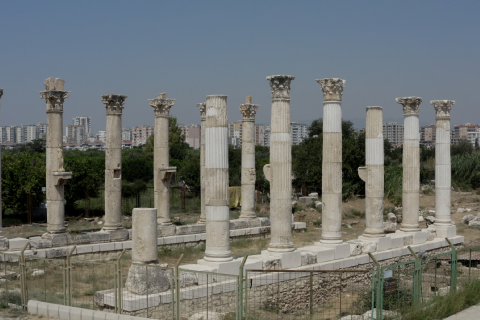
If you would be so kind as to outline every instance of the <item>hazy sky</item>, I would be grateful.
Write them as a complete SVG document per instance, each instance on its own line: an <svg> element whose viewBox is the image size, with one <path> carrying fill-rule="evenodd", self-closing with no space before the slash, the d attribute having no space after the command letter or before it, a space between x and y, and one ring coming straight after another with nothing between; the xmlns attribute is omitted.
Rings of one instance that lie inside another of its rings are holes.
<svg viewBox="0 0 480 320"><path fill-rule="evenodd" d="M123 117L123 126L153 125L154 113L147 101L164 91L177 102L170 112L182 123L200 123L200 118L196 103L203 102L208 94L228 94L229 121L241 120L239 106L248 94L253 96L253 102L262 105L257 114L257 123L269 124L271 111L270 88L265 76L280 74L295 75L291 91L292 121L309 123L322 115L322 92L315 79L333 77L347 79L343 100L343 117L355 122L356 127L365 127L365 106L383 106L385 121L403 121L402 107L395 103L395 97L416 95L423 98L420 115L421 124L434 123L434 109L428 102L433 99L452 99L457 102L452 111L452 124L480 123L480 113L477 94L480 87L480 2L474 1L185 1L14 1L0 0L0 87L5 89L1 101L0 126L46 122L45 103L39 96L45 78L52 76L66 79L65 89L73 92L64 105L64 126L70 124L74 116L88 115L93 118L92 131L105 129L106 114L99 95L112 93L128 95Z"/></svg>

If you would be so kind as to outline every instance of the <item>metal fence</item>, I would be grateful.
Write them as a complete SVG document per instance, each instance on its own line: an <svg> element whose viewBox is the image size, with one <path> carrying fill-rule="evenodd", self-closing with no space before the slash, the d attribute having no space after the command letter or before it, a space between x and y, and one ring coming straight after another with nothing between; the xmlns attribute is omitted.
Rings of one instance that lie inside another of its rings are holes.
<svg viewBox="0 0 480 320"><path fill-rule="evenodd" d="M29 299L77 307L158 319L175 320L192 318L236 320L249 319L338 319L351 315L364 315L365 319L383 319L385 312L396 312L407 306L424 303L438 295L444 295L461 287L467 281L480 278L480 247L465 248L458 251L452 244L451 251L427 257L426 253L416 253L410 248L413 260L401 262L391 265L380 265L371 254L372 260L376 266L371 270L243 270L244 259L236 275L179 268L181 257L173 267L132 263L121 254L115 261L72 261L73 246L67 256L54 259L44 259L25 255L25 247L20 256L6 253L0 254L0 307L12 304L26 308Z"/></svg>

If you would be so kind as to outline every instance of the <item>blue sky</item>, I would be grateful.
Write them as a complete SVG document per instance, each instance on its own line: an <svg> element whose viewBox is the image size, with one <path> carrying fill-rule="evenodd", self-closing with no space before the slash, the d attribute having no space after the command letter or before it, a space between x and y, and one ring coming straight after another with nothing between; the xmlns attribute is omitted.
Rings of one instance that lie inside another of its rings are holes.
<svg viewBox="0 0 480 320"><path fill-rule="evenodd" d="M64 105L64 125L70 124L74 116L87 115L93 118L93 132L104 129L106 118L100 95L112 93L128 95L123 118L123 126L153 125L154 113L147 100L164 91L177 101L171 112L182 123L200 123L196 103L204 101L208 94L228 94L229 121L242 119L238 108L248 94L253 96L253 102L262 105L257 114L257 123L270 124L270 88L265 77L274 74L287 74L297 76L292 83L291 98L292 121L309 122L322 116L322 92L315 79L333 77L347 79L343 103L344 119L353 120L357 128L365 125L365 106L383 106L385 120L403 121L401 106L395 103L395 97L415 95L423 98L420 116L421 124L434 123L434 112L429 100L450 99L457 101L452 110L452 124L480 122L477 93L480 87L480 18L480 1L189 1L14 1L0 0L0 87L5 89L1 100L0 125L19 125L46 121L45 104L39 96L45 78L52 76L66 79L65 89L73 92Z"/></svg>

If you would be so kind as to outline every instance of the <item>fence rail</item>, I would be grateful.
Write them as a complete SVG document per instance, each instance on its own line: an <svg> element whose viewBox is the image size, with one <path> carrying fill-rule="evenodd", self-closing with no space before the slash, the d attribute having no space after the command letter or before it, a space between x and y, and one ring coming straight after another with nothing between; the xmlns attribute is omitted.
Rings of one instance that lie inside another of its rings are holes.
<svg viewBox="0 0 480 320"><path fill-rule="evenodd" d="M414 259L390 265L381 265L370 255L376 266L370 270L244 270L245 257L236 275L185 269L179 267L181 257L173 267L134 263L123 257L123 251L115 261L71 261L70 256L54 259L45 259L25 255L25 247L20 256L6 253L0 253L0 307L13 304L26 308L29 299L77 307L158 319L175 320L194 318L236 320L249 319L253 320L268 319L338 319L351 315L364 315L370 319L383 319L384 312L399 310L404 306L424 303L438 295L444 295L461 287L465 281L480 278L480 247L465 248L458 251L452 244L451 251L431 256L411 252Z"/></svg>

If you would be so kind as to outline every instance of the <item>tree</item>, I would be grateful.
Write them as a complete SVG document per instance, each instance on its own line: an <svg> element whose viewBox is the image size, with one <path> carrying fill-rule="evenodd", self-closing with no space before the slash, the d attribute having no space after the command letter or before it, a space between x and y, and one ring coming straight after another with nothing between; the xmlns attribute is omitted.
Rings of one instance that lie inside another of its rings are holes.
<svg viewBox="0 0 480 320"><path fill-rule="evenodd" d="M33 207L38 205L44 201L44 194L41 188L46 186L45 178L46 174L45 158L44 154L37 153L31 154L26 151L15 154L7 151L2 154L2 198L3 210L11 209L11 210L24 213L28 211L28 199L30 199L30 205Z"/></svg>
<svg viewBox="0 0 480 320"><path fill-rule="evenodd" d="M451 156L459 155L464 154L471 154L473 151L473 147L471 143L467 140L465 139L461 139L458 144L455 144L451 146Z"/></svg>
<svg viewBox="0 0 480 320"><path fill-rule="evenodd" d="M45 149L46 141L42 139L35 139L33 140L27 144L27 147L31 153L45 153Z"/></svg>

